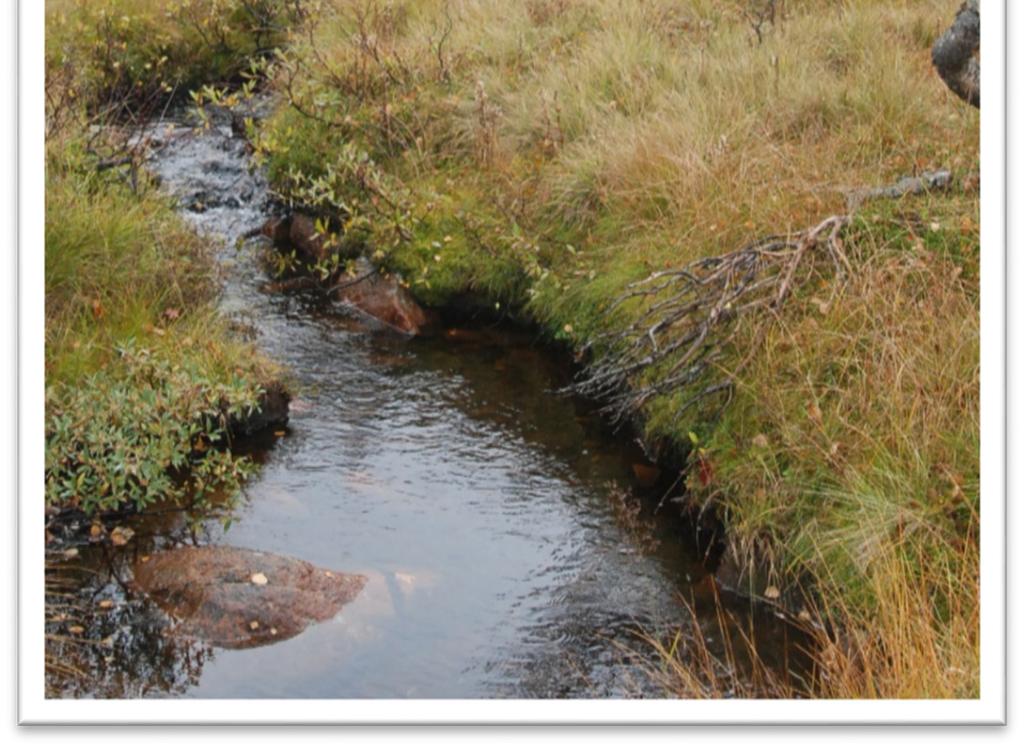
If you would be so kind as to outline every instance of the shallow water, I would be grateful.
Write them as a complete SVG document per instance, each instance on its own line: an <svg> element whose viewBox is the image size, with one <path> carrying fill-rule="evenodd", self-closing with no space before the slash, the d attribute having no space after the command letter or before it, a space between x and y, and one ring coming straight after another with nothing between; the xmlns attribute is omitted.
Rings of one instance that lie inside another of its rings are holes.
<svg viewBox="0 0 1024 749"><path fill-rule="evenodd" d="M414 341L377 333L312 293L283 295L260 291L267 279L254 245L235 241L266 218L270 205L264 180L248 172L245 146L223 121L204 131L158 126L151 168L183 206L183 215L220 244L224 275L223 311L251 333L260 349L292 369L299 388L287 432L250 447L263 466L249 483L235 520L226 531L215 521L191 527L183 513L161 513L137 521L134 541L120 551L87 549L65 574L116 606L90 628L94 639L111 638L108 649L79 664L97 678L64 686L66 693L100 696L287 697L534 697L665 696L633 654L647 652L640 632L667 637L691 621L682 600L693 598L703 611L710 591L691 536L672 501L660 502L667 487L647 491L636 484L634 465L647 462L628 436L611 434L590 405L552 394L572 376L566 361L541 349L524 333L479 326ZM368 575L367 588L332 621L312 626L294 639L247 650L224 650L171 640L157 609L122 585L128 559L178 543L220 543L296 556L318 566Z"/></svg>

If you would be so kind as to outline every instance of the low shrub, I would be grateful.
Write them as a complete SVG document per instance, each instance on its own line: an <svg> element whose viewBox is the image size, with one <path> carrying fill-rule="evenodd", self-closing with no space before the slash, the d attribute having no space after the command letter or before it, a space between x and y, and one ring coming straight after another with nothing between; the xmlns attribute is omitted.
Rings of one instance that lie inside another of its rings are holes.
<svg viewBox="0 0 1024 749"><path fill-rule="evenodd" d="M115 364L76 383L55 384L47 389L46 494L48 506L78 508L88 514L131 507L138 510L163 501L186 501L203 506L217 491L230 495L249 472L250 462L221 449L229 436L227 430L232 418L245 418L259 408L260 386L240 377L227 382L211 380L191 362L173 362L129 341L118 347Z"/></svg>

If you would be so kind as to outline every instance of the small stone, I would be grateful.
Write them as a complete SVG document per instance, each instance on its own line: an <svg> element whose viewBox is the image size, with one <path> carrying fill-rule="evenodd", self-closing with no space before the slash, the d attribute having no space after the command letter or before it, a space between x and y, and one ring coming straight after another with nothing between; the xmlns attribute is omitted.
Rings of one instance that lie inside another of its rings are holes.
<svg viewBox="0 0 1024 749"><path fill-rule="evenodd" d="M257 572L252 575L250 579L253 584L258 586L262 586L267 585L268 581L267 577L261 572Z"/></svg>
<svg viewBox="0 0 1024 749"><path fill-rule="evenodd" d="M259 629L260 625L258 621L254 620L249 623L249 628L254 631Z"/></svg>

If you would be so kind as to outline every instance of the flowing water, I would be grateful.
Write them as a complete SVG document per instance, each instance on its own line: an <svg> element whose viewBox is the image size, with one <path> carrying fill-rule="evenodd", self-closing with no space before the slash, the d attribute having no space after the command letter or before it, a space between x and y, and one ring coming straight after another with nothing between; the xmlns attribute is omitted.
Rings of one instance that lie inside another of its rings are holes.
<svg viewBox="0 0 1024 749"><path fill-rule="evenodd" d="M254 245L237 240L265 220L272 205L262 176L250 173L244 142L232 135L229 121L216 122L206 131L155 126L151 169L181 204L184 216L220 246L225 281L221 308L272 358L292 369L298 392L288 429L250 447L262 466L246 487L235 521L225 530L219 522L192 524L183 512L156 513L135 521L136 537L124 549L88 548L64 574L115 605L89 633L108 645L78 664L92 679L61 681L63 694L102 696L283 697L538 697L665 696L634 653L647 651L641 633L669 636L691 624L684 598L706 611L710 588L692 537L673 502L664 500L665 485L653 490L639 486L635 466L647 463L630 437L609 432L591 406L552 393L572 376L566 361L538 347L528 334L481 325L414 340L376 333L313 293L273 294L260 289L268 279ZM246 650L224 650L172 639L158 610L123 584L131 557L180 543L225 544L295 556L320 566L369 576L365 590L336 617L286 641Z"/></svg>

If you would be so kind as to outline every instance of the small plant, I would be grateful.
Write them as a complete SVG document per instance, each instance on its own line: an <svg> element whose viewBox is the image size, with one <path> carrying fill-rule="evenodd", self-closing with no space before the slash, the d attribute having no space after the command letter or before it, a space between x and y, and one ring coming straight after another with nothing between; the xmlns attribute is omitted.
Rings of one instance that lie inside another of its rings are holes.
<svg viewBox="0 0 1024 749"><path fill-rule="evenodd" d="M98 372L73 387L57 385L47 390L46 465L46 499L53 507L75 507L89 514L131 507L139 511L157 502L190 500L201 506L209 501L215 490L234 490L250 470L250 463L226 450L210 449L227 441L230 419L246 417L259 408L260 387L240 378L227 382L213 382L184 363L172 363L129 341L119 348L117 367Z"/></svg>

